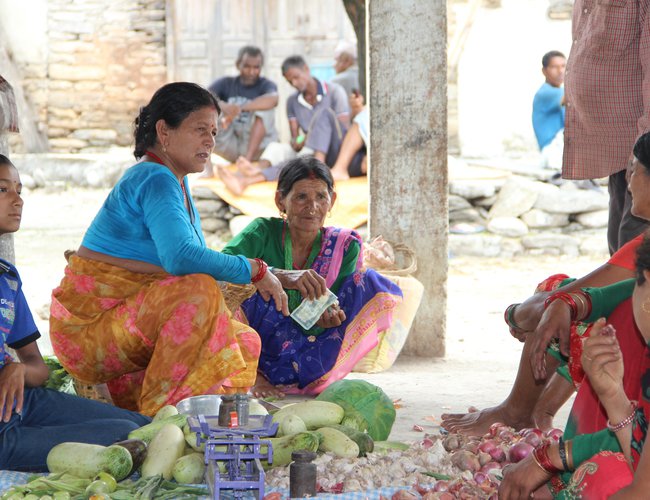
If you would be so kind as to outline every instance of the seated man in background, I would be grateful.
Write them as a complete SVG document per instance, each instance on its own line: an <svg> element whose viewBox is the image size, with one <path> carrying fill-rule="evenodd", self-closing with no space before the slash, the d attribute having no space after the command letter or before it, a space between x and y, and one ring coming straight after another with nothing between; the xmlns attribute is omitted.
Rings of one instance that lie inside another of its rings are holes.
<svg viewBox="0 0 650 500"><path fill-rule="evenodd" d="M355 89L349 98L352 119L352 123L345 135L339 151L339 154L335 163L330 170L335 181L350 179L350 177L358 177L367 175L367 151L370 130L368 109L364 104L364 97Z"/></svg>
<svg viewBox="0 0 650 500"><path fill-rule="evenodd" d="M534 130L542 156L541 166L560 170L562 166L562 160L564 141L564 126L565 120L564 91L563 86L566 64L566 58L560 51L550 51L542 57L542 72L546 80L536 93L533 100L532 121Z"/></svg>
<svg viewBox="0 0 650 500"><path fill-rule="evenodd" d="M257 160L266 146L277 139L277 133L275 127L275 108L278 103L278 93L276 84L260 75L264 60L262 50L253 46L243 46L237 56L236 66L239 71L239 77L222 77L210 85L209 89L217 98L222 111L222 116L218 134L216 138L215 153L232 163L241 157L248 161ZM205 173L212 177L211 165Z"/></svg>
<svg viewBox="0 0 650 500"><path fill-rule="evenodd" d="M240 158L237 163L239 173L234 173L223 167L218 168L219 176L229 190L236 194L241 194L248 185L260 182L277 180L284 161L300 156L311 155L331 167L335 164L340 150L344 135L349 125L349 108L348 99L343 88L337 84L321 82L311 75L308 65L301 56L296 55L286 58L282 65L282 71L285 79L298 91L287 99L287 113L291 135L290 144L272 143L266 148L257 165Z"/></svg>
<svg viewBox="0 0 650 500"><path fill-rule="evenodd" d="M341 40L335 49L334 54L335 63L334 68L337 74L330 79L331 83L335 83L343 87L349 97L355 90L359 91L359 76L357 62L357 45L345 40Z"/></svg>

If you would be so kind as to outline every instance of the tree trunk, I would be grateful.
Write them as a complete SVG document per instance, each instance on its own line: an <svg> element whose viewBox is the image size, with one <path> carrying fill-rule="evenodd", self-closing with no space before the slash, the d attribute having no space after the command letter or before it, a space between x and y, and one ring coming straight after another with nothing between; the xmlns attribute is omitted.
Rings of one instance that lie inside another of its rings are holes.
<svg viewBox="0 0 650 500"><path fill-rule="evenodd" d="M360 90L367 102L366 79L366 13L365 0L343 0L344 7L355 31L357 39L357 55L359 71L359 80Z"/></svg>

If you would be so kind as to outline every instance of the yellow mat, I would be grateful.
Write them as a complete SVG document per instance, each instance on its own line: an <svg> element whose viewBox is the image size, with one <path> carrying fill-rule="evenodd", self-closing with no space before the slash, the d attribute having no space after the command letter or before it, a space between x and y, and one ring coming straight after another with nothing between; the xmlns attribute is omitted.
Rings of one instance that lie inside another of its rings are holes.
<svg viewBox="0 0 650 500"><path fill-rule="evenodd" d="M277 182L266 182L254 184L248 187L242 195L238 196L229 191L219 178L190 178L191 186L200 186L209 188L228 204L235 207L246 215L263 217L280 216L274 200ZM366 223L368 218L368 207L369 191L366 177L357 177L349 180L336 182L335 187L337 194L337 200L332 210L331 217L326 218L325 225L352 228L356 228Z"/></svg>

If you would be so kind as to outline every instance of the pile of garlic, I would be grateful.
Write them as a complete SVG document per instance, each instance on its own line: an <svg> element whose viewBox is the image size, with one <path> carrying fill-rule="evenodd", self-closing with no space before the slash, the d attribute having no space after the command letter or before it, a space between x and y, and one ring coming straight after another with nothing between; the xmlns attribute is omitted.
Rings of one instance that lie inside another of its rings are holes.
<svg viewBox="0 0 650 500"><path fill-rule="evenodd" d="M430 485L436 482L434 478L422 473L433 472L457 476L459 472L451 463L450 457L439 438L413 444L405 451L394 450L385 454L371 453L365 457L353 458L338 458L330 453L322 454L314 461L318 470L318 483L323 491L338 492L360 491L388 486L411 486L415 484ZM289 467L277 467L266 471L266 485L272 487L289 488Z"/></svg>

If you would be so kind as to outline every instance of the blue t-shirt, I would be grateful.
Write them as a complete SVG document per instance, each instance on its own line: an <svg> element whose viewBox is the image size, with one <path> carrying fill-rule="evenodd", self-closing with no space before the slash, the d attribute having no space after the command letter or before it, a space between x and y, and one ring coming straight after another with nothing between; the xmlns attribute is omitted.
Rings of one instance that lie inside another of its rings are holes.
<svg viewBox="0 0 650 500"><path fill-rule="evenodd" d="M552 142L557 133L564 128L565 120L565 108L560 104L565 90L561 87L554 87L545 81L535 95L533 100L532 121L534 130L540 150Z"/></svg>
<svg viewBox="0 0 650 500"><path fill-rule="evenodd" d="M191 197L187 177L183 180L191 211L186 210L183 191L177 177L166 167L154 162L141 162L128 169L112 190L85 234L82 245L91 250L116 257L150 263L161 267L170 274L179 275L198 273L208 274L216 279L241 284L250 282L251 268L245 256L230 256L210 249L206 246L201 228L199 215Z"/></svg>
<svg viewBox="0 0 650 500"><path fill-rule="evenodd" d="M6 345L15 350L37 340L41 336L36 326L22 290L22 283L18 272L14 266L0 258L0 369L13 358L6 352Z"/></svg>

